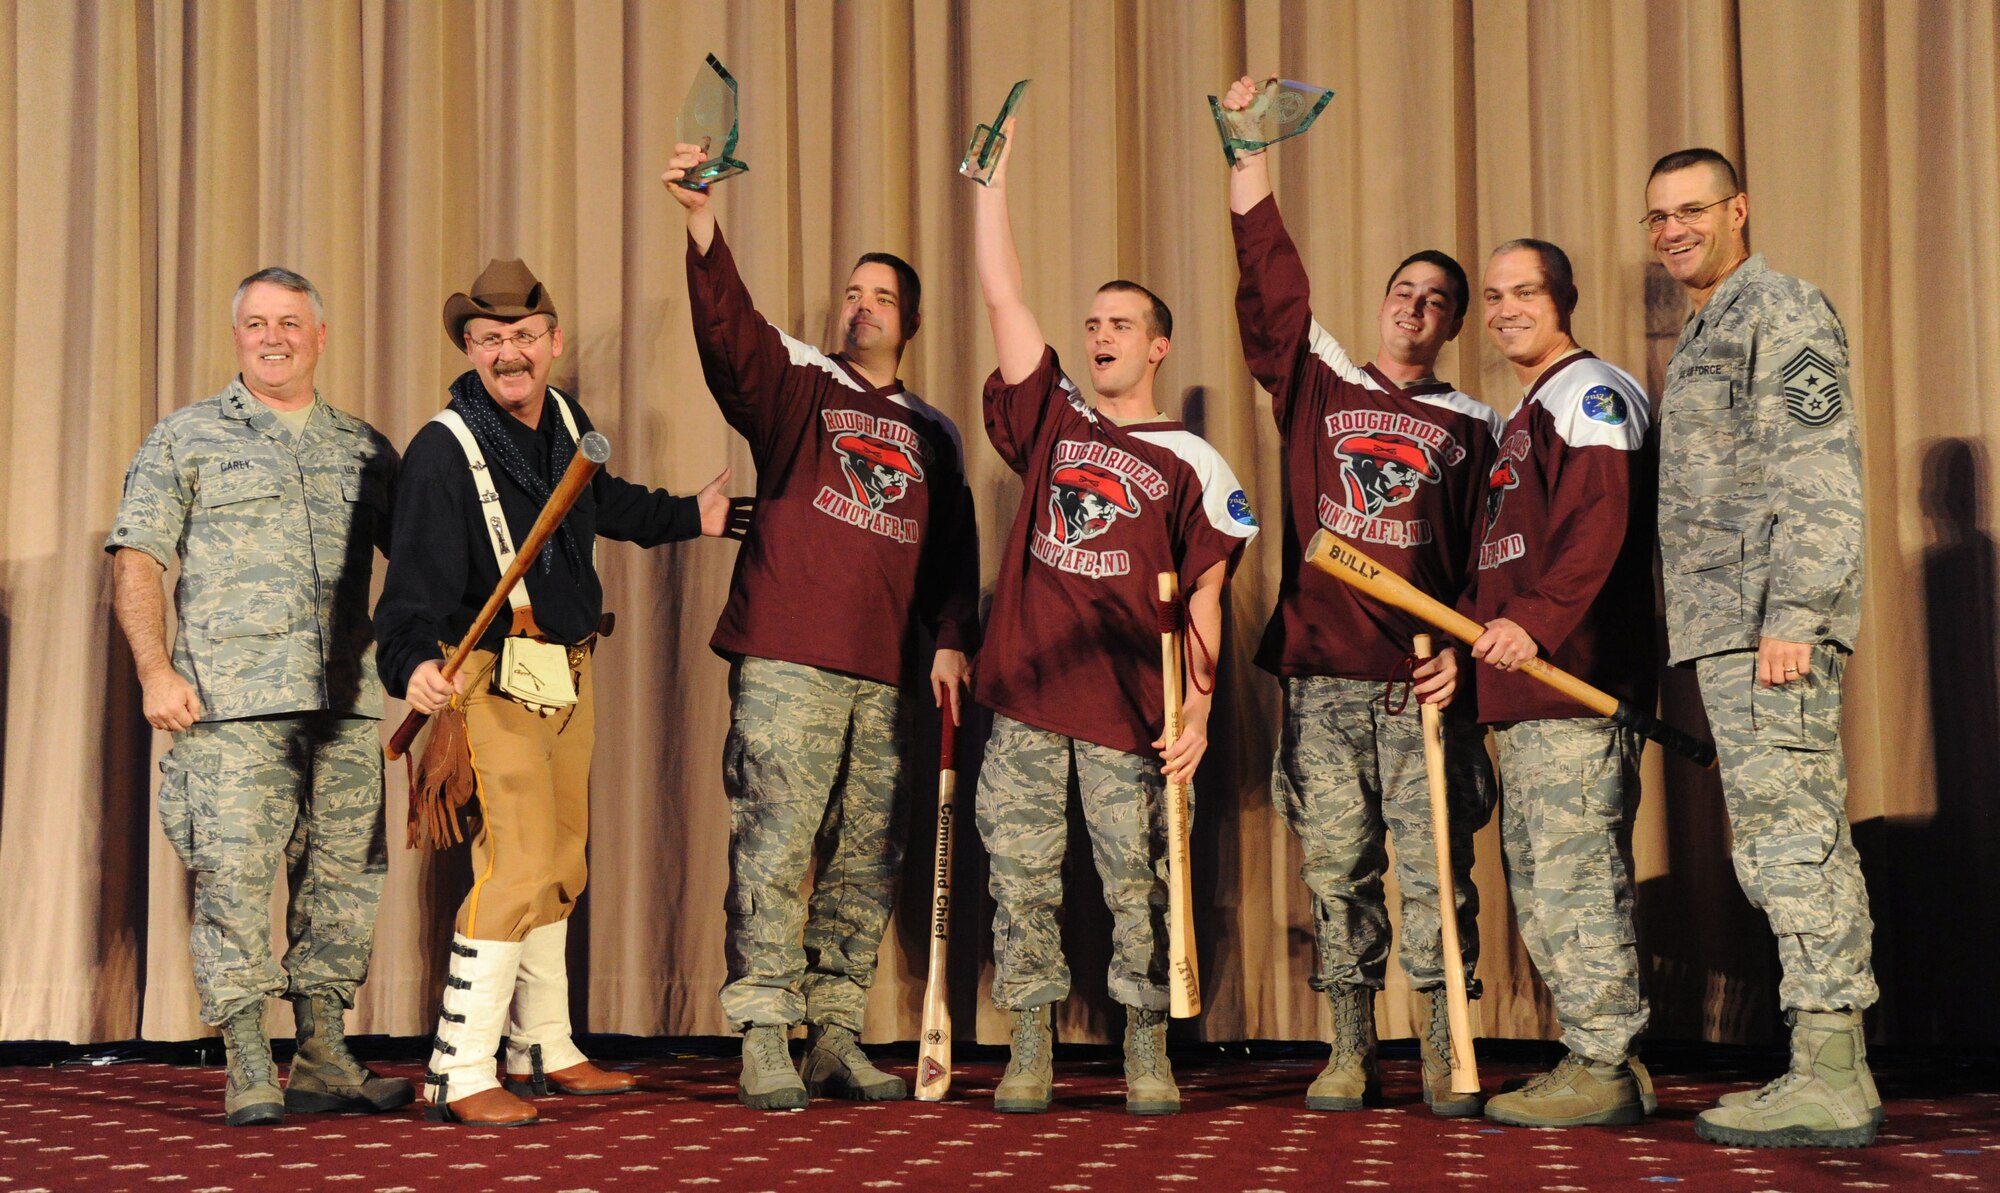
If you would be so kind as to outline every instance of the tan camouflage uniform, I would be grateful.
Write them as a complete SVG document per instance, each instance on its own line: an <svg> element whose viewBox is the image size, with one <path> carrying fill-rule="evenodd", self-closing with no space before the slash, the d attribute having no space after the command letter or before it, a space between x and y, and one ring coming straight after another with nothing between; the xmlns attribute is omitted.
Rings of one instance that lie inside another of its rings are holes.
<svg viewBox="0 0 2000 1193"><path fill-rule="evenodd" d="M1067 842L1067 805L1070 776L1074 771L1105 901L1113 916L1112 954L1108 971L1108 992L1122 1006L1165 1012L1168 1006L1164 819L1158 813L1165 786L1161 760L1071 738L996 714L977 785L977 825L990 857L990 891L996 902L994 925L996 971L991 992L995 1007L1008 1011L1030 1009L1065 999L1071 979L1061 948L1062 868Z"/></svg>
<svg viewBox="0 0 2000 1193"><path fill-rule="evenodd" d="M1573 1052L1605 1065L1624 1063L1647 1020L1632 918L1633 886L1626 798L1637 793L1640 738L1605 719L1587 717L1528 720L1494 728L1502 790L1501 825L1509 888L1523 940L1554 1001L1564 1045Z"/></svg>
<svg viewBox="0 0 2000 1193"><path fill-rule="evenodd" d="M903 846L904 778L901 756L909 719L898 687L802 664L746 656L731 672L731 726L725 743L724 778L732 812L731 881L727 896L728 980L720 995L726 1020L736 1029L810 1022L861 1031L868 989L873 985L878 949L893 903ZM809 902L800 895L818 840L827 842Z"/></svg>
<svg viewBox="0 0 2000 1193"><path fill-rule="evenodd" d="M143 443L126 477L123 500L105 547L142 550L165 566L181 560L173 666L198 692L204 719L179 735L163 764L159 811L168 839L196 877L191 948L203 1020L216 1025L267 997L332 991L348 1006L366 975L386 858L382 828L382 767L377 726L383 707L368 609L373 552L387 540L387 512L396 459L392 446L364 422L321 402L297 442L238 379L223 392L163 419ZM289 948L279 969L269 946L268 905L280 856L290 877Z"/></svg>
<svg viewBox="0 0 2000 1193"><path fill-rule="evenodd" d="M1847 346L1839 319L1816 287L1771 270L1754 255L1734 271L1688 321L1668 367L1661 419L1659 526L1672 663L1695 665L1718 751L1734 840L1733 861L1744 892L1769 918L1783 966L1780 1000L1788 1011L1862 1010L1878 998L1869 962L1872 921L1845 810L1845 775L1839 735L1841 677L1858 632L1863 538L1858 433L1847 384ZM1814 644L1810 673L1782 686L1762 689L1755 681L1759 637Z"/></svg>
<svg viewBox="0 0 2000 1193"><path fill-rule="evenodd" d="M1399 715L1389 713L1382 681L1320 676L1287 677L1283 735L1273 768L1273 801L1303 845L1302 876L1314 898L1317 967L1309 984L1320 992L1343 986L1384 987L1390 926L1382 887L1386 867L1385 834L1394 836L1403 917L1399 951L1403 967L1417 990L1443 984L1438 889L1420 706L1413 697ZM1461 710L1444 714L1451 841L1462 963L1469 979L1478 956L1477 891L1471 879L1474 834L1493 812L1494 781L1484 745L1485 730Z"/></svg>

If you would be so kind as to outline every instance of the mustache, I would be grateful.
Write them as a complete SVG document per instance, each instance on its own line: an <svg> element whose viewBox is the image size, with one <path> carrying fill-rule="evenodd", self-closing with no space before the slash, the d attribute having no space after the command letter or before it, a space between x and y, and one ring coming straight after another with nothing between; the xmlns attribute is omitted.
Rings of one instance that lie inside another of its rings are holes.
<svg viewBox="0 0 2000 1193"><path fill-rule="evenodd" d="M523 358L516 360L496 362L492 367L492 371L496 376L503 377L525 374L531 371L532 365L527 359Z"/></svg>

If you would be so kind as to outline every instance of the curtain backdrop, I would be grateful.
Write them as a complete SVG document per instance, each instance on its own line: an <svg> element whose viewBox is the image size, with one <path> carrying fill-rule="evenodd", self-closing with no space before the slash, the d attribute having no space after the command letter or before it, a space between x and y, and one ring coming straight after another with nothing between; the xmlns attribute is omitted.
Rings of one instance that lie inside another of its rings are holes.
<svg viewBox="0 0 2000 1193"><path fill-rule="evenodd" d="M166 739L146 729L101 550L129 457L157 418L220 390L234 370L227 311L236 280L269 263L305 272L328 301L321 393L406 444L465 364L440 332L440 304L495 256L523 256L552 290L569 339L558 369L615 443L618 474L689 493L727 464L748 491L750 458L704 390L690 333L680 211L657 183L694 68L712 50L741 81L744 175L717 188L719 214L764 315L795 336L824 342L837 287L860 251L885 248L913 260L926 281L926 317L903 377L964 430L990 579L1020 487L980 435L979 391L994 359L970 262L970 186L954 169L968 135L1019 78L1032 78L1014 157L1014 212L1030 300L1059 348L1071 351L1093 286L1121 275L1158 289L1178 314L1164 395L1231 460L1270 527L1282 492L1276 429L1238 351L1224 168L1204 98L1240 73L1277 73L1339 90L1312 133L1274 152L1280 201L1313 275L1316 316L1359 356L1373 354L1377 298L1393 265L1416 247L1441 247L1478 272L1490 245L1527 234L1563 243L1578 265L1580 342L1657 384L1685 309L1637 228L1647 166L1664 151L1707 143L1737 158L1752 198L1753 248L1823 287L1847 323L1869 511L1866 628L1847 686L1850 810L1868 869L1883 990L1878 1036L1921 1043L1970 1027L2000 968L1975 929L2000 892L1992 787L2000 762L1991 450L2000 442L1999 6L1989 0L1428 0L1392 6L1361 0L625 0L14 0L0 5L0 302L0 461L0 1040L183 1039L200 1034L186 948L190 882L156 828L150 801ZM734 547L710 539L648 552L607 542L598 554L620 630L601 651L591 879L571 964L580 1027L641 1034L718 1034L728 816L719 778L727 670L705 645L724 598ZM1309 992L1313 923L1295 842L1268 803L1279 689L1248 660L1276 592L1278 546L1267 532L1231 587L1213 748L1200 778L1196 857L1206 1039L1311 1038L1326 1032L1325 1004ZM1759 1040L1775 1036L1775 957L1765 926L1735 887L1717 781L1649 748L1634 830L1640 937L1658 1037ZM355 1031L428 1032L464 858L401 850L404 787L392 769L386 803L392 866ZM922 1000L932 784L919 763L902 913L891 927L869 1020L870 1039L913 1038ZM1514 932L1492 826L1478 838L1486 1034L1550 1035L1550 1007ZM982 852L968 820L960 834L952 1000L962 1031L1005 1038L985 997L991 944ZM1062 1015L1066 1039L1104 1038L1118 1027L1104 992L1107 920L1081 839L1072 839L1069 932L1077 991ZM1505 411L1519 395L1507 363L1485 343L1476 311L1439 370ZM1676 720L1701 724L1691 677L1670 676L1663 703ZM1384 1032L1408 1032L1408 983L1392 972Z"/></svg>

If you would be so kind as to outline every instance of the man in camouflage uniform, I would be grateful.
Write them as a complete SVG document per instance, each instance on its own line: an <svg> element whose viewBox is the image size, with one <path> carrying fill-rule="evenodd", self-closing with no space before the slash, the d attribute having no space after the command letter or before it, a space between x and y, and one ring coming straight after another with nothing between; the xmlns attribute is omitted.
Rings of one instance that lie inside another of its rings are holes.
<svg viewBox="0 0 2000 1193"><path fill-rule="evenodd" d="M279 1123L285 1110L390 1110L412 1101L409 1082L373 1076L345 1048L342 1015L366 975L386 858L382 835L382 765L377 724L384 708L367 608L373 551L385 543L395 451L370 425L319 400L313 377L326 337L320 296L303 276L271 267L238 286L231 317L241 372L221 393L161 420L135 456L106 550L114 554L115 610L132 649L149 724L175 734L159 796L160 821L178 855L196 875L191 947L203 1022L222 1027L228 1056L226 1119L231 1126ZM281 1098L263 1023L265 999L276 994L293 1001L299 1050ZM281 858L289 876L288 949L280 967L269 946L268 902ZM174 599L180 627L169 661L160 576L178 554L182 568Z"/></svg>
<svg viewBox="0 0 2000 1193"><path fill-rule="evenodd" d="M1647 190L1650 245L1695 305L1668 367L1662 411L1659 524L1672 664L1695 666L1722 770L1737 877L1747 897L1768 915L1784 969L1779 994L1792 1026L1791 1071L1755 1093L1729 1095L1696 1122L1703 1139L1739 1146L1861 1146L1872 1141L1883 1114L1865 1059L1862 1013L1878 996L1869 961L1872 924L1859 862L1845 814L1845 775L1839 735L1841 679L1858 631L1863 537L1857 430L1847 398L1847 348L1841 323L1817 287L1772 270L1746 247L1747 198L1728 159L1709 149L1671 153L1655 165Z"/></svg>

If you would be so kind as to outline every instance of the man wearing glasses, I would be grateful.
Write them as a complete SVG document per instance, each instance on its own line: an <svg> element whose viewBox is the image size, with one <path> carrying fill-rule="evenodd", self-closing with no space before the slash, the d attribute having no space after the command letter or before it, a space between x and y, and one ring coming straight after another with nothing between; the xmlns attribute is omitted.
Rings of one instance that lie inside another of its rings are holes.
<svg viewBox="0 0 2000 1193"><path fill-rule="evenodd" d="M727 469L693 498L677 497L598 472L524 576L510 617L497 617L456 677L442 676L442 654L465 635L593 426L580 406L547 383L564 344L551 297L522 262L495 260L466 293L451 296L443 314L448 336L472 365L450 386L451 402L411 440L394 512L391 563L376 614L383 682L420 712L442 715L432 729L433 748L464 752L450 761L472 771L478 823L471 846L473 885L457 914L447 982L425 1085L430 1119L496 1127L533 1123L537 1112L517 1095L626 1093L635 1086L630 1074L604 1072L590 1063L571 1040L566 959L567 926L587 878L588 775L595 732L591 656L603 613L593 542L600 535L649 547L724 532L728 518ZM503 1034L507 1037L505 1089L494 1071L494 1055Z"/></svg>
<svg viewBox="0 0 2000 1193"><path fill-rule="evenodd" d="M1758 1091L1730 1094L1696 1120L1701 1138L1733 1146L1860 1146L1872 1142L1883 1114L1867 1065L1861 1013L1879 993L1869 965L1872 918L1845 811L1845 774L1839 734L1841 679L1858 631L1863 535L1857 432L1848 392L1846 340L1839 319L1817 287L1772 270L1746 247L1748 200L1728 159L1710 149L1670 153L1654 166L1646 190L1649 245L1694 304L1667 371L1661 417L1659 521L1671 663L1695 666L1718 752L1734 843L1734 865L1745 895L1770 918L1783 970L1779 996L1792 1028L1790 1071Z"/></svg>

